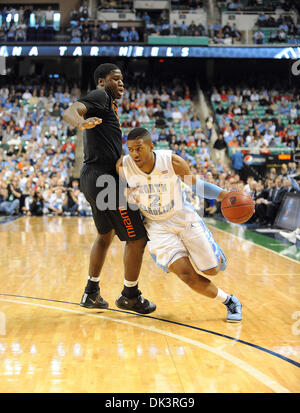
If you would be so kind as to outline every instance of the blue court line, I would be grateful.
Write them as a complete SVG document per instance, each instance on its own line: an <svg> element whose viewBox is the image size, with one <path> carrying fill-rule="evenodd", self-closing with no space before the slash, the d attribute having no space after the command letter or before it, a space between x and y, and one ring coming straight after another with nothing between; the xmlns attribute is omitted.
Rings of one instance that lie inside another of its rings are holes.
<svg viewBox="0 0 300 413"><path fill-rule="evenodd" d="M281 359L294 365L300 368L300 363L273 351L252 343L242 340L223 334L209 330L194 326L174 321L147 315L144 315L127 311L108 308L102 310L116 312L128 314L140 317L148 318L160 321L185 327L204 332L225 338L252 347L256 349L267 353L271 355ZM79 306L81 304L65 301L56 300L50 299L40 298L27 296L23 296L11 294L0 293L0 296L7 296L12 297L32 299L53 302L70 304Z"/></svg>

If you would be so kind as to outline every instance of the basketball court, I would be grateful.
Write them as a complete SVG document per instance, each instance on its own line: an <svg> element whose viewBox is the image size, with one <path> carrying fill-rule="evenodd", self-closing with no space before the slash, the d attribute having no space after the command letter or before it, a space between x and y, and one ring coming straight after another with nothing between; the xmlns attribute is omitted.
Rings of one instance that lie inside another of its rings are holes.
<svg viewBox="0 0 300 413"><path fill-rule="evenodd" d="M173 274L166 274L156 266L146 249L140 277L139 287L145 297L156 303L158 309L150 315L144 316L120 310L114 305L123 285L123 244L115 237L101 276L101 294L109 303L109 310L88 310L78 306L86 281L90 249L95 237L94 223L91 218L23 217L0 225L1 254L0 267L0 393L115 393L297 393L300 389L300 307L299 281L300 271L299 248L283 241L281 250L276 239L269 243L277 245L264 246L259 235L250 239L240 225L219 224L212 220L207 221L210 229L227 256L228 268L214 278L214 283L227 292L236 295L243 303L243 322L236 324L225 323L226 308L218 302L199 295L192 291Z"/></svg>

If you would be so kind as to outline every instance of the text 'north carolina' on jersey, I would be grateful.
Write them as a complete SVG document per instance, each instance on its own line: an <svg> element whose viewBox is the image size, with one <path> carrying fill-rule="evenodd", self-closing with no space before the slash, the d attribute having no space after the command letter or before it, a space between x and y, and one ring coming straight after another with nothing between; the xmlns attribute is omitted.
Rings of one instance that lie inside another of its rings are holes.
<svg viewBox="0 0 300 413"><path fill-rule="evenodd" d="M123 161L123 168L126 179L130 188L137 188L139 198L138 207L144 216L152 220L164 220L175 214L176 211L182 209L185 198L181 188L180 181L173 168L172 161L172 150L154 150L155 158L155 164L151 173L145 173L138 167L129 155L124 156Z"/></svg>

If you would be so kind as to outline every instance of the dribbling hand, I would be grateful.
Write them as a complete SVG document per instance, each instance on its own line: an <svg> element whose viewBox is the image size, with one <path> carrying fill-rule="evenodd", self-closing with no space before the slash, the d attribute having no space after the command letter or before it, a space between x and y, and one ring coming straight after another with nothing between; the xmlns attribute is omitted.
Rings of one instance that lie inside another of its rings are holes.
<svg viewBox="0 0 300 413"><path fill-rule="evenodd" d="M86 119L81 123L78 126L79 129L81 130L94 128L97 125L102 123L102 119L96 117L92 117L87 119Z"/></svg>

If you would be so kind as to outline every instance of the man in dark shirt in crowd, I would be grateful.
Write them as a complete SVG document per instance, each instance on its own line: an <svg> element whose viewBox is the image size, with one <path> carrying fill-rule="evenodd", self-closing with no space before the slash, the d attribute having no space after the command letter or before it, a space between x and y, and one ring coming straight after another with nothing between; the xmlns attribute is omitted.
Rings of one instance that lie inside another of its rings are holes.
<svg viewBox="0 0 300 413"><path fill-rule="evenodd" d="M80 305L87 308L108 308L108 303L101 297L99 288L100 274L107 252L116 233L121 241L126 241L124 252L124 287L120 296L116 301L117 307L145 314L153 312L156 308L155 304L142 297L141 292L138 288L138 279L144 251L147 241L147 235L139 211L129 208L119 189L119 178L116 172L116 163L122 153L122 133L118 116L116 100L121 98L124 90L123 77L119 68L115 64L106 63L97 67L94 73L96 89L91 91L88 95L80 99L65 110L63 118L73 126L84 130L83 140L84 144L84 163L81 171L80 182L81 189L91 206L93 217L98 233L91 251L89 268L88 281ZM104 205L106 197L110 198L111 193L115 194L116 200L115 205Z"/></svg>
<svg viewBox="0 0 300 413"><path fill-rule="evenodd" d="M30 205L30 212L32 216L41 216L43 215L43 211L44 203L42 195L40 191L36 191L34 194L32 201Z"/></svg>
<svg viewBox="0 0 300 413"><path fill-rule="evenodd" d="M267 199L264 199L260 204L256 205L256 212L259 218L262 225L266 225L271 226L273 225L279 208L284 196L287 191L287 186L283 184L283 177L276 177L275 181L275 185L270 190Z"/></svg>
<svg viewBox="0 0 300 413"><path fill-rule="evenodd" d="M66 205L63 206L63 212L68 215L68 214L72 216L76 215L79 206L78 203L78 196L80 192L79 188L79 184L78 180L73 180L71 185L72 186L68 188L67 195L67 200Z"/></svg>
<svg viewBox="0 0 300 413"><path fill-rule="evenodd" d="M18 214L20 209L20 205L21 191L16 187L14 187L18 185L17 184L16 181L13 185L13 183L9 184L7 188L1 188L0 195L0 213L4 213L6 215L16 215Z"/></svg>

